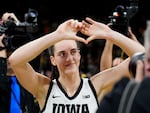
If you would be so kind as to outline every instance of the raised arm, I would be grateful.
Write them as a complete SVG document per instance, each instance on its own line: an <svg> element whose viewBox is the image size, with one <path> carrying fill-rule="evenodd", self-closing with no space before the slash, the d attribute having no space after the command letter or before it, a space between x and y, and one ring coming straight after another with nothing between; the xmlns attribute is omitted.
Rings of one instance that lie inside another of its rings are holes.
<svg viewBox="0 0 150 113"><path fill-rule="evenodd" d="M81 32L90 37L86 40L89 42L95 39L104 39L109 40L114 44L121 48L127 55L131 57L134 53L139 52L145 52L145 50L143 46L137 42L132 40L129 38L120 33L113 30L106 25L102 23L98 22L95 21L90 18L86 18L86 21L83 21L83 28L81 31ZM98 97L101 94L102 90L117 82L121 77L126 76L130 77L130 72L129 74L128 66L130 59L128 58L117 66L116 66L112 68L107 69L97 74L92 77L91 76L91 80L96 90Z"/></svg>
<svg viewBox="0 0 150 113"><path fill-rule="evenodd" d="M84 21L83 22L84 26L82 30L80 31L83 33L88 36L90 37L86 40L89 42L96 39L107 39L112 41L113 43L114 44L121 48L128 56L132 56L133 54L137 52L142 51L142 52L145 51L144 47L140 44L135 41L134 41L122 34L113 30L106 25L102 23L98 22L95 21L90 18L86 18L86 21L88 21L88 23Z"/></svg>
<svg viewBox="0 0 150 113"><path fill-rule="evenodd" d="M110 40L106 40L104 48L101 56L100 63L100 71L103 71L104 70L112 67L112 59L113 61L112 56L113 48L113 44Z"/></svg>
<svg viewBox="0 0 150 113"><path fill-rule="evenodd" d="M76 34L80 28L81 27L81 23L78 22L78 21L71 19L67 21L58 26L58 27L55 31L30 42L22 46L13 52L11 56L9 58L9 62L15 73L19 81L23 86L24 87L34 95L37 97L39 96L39 92L40 90L40 94L44 95L43 98L46 95L49 84L51 80L47 77L39 73L35 72L35 71L28 62L35 58L37 56L43 51L51 46L57 42L63 40L77 40L86 43L86 42L83 38L76 36Z"/></svg>
<svg viewBox="0 0 150 113"><path fill-rule="evenodd" d="M106 40L103 52L102 53L100 63L100 71L102 71L106 69L113 67L111 66L116 66L117 65L123 61L123 58L121 57L117 57L113 59L113 44L110 40ZM132 32L131 27L128 27L128 34L129 38L137 42L139 42L136 37Z"/></svg>

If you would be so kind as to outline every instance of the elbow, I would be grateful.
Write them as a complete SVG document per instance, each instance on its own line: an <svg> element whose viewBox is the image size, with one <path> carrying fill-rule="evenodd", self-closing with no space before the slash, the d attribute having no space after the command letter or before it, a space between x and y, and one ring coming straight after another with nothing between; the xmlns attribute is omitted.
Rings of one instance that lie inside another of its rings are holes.
<svg viewBox="0 0 150 113"><path fill-rule="evenodd" d="M8 61L9 65L12 67L16 66L17 65L17 61L16 60L13 56L9 56Z"/></svg>
<svg viewBox="0 0 150 113"><path fill-rule="evenodd" d="M146 51L145 47L142 45L141 46L141 51L138 51L143 53L147 52Z"/></svg>
<svg viewBox="0 0 150 113"><path fill-rule="evenodd" d="M22 61L24 60L20 59L24 56L20 56L20 57L17 55L12 54L12 56L11 54L8 58L8 62L10 66L12 69L15 68L21 67L25 65L27 63Z"/></svg>
<svg viewBox="0 0 150 113"><path fill-rule="evenodd" d="M142 53L145 53L146 51L145 47L143 46L141 50Z"/></svg>

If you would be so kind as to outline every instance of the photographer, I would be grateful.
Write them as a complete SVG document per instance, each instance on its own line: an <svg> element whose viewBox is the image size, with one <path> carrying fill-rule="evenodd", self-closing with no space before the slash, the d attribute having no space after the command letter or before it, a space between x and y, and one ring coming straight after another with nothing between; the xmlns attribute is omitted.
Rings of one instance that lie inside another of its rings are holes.
<svg viewBox="0 0 150 113"><path fill-rule="evenodd" d="M128 78L123 78L118 82L115 85L112 91L103 98L99 107L96 113L150 113L150 106L149 108L150 102L150 97L149 99L150 91L150 33L149 35L150 29L150 23L149 21L147 29L145 32L145 38L144 36L145 41L145 45L146 53L138 53L134 54L129 65L129 69L134 78L132 78L132 82L134 80L135 85L129 87L129 83L131 83L131 80ZM127 88L129 89L127 93ZM136 69L135 73L134 70L134 69ZM134 87L134 89L131 88ZM131 90L132 92L132 93L130 92ZM134 97L133 95L134 93ZM128 95L125 95L126 94Z"/></svg>
<svg viewBox="0 0 150 113"><path fill-rule="evenodd" d="M3 43L3 39L7 36L3 33L0 37L0 113L39 113L39 108L35 98L27 91L21 86L16 78L16 77L13 71L10 67L8 63L7 64L7 59L11 54L13 51L14 50L10 51L9 49L9 52ZM17 24L19 21L13 13L4 13L2 17L2 19L1 23L3 23L8 20L9 17L13 18L15 23Z"/></svg>

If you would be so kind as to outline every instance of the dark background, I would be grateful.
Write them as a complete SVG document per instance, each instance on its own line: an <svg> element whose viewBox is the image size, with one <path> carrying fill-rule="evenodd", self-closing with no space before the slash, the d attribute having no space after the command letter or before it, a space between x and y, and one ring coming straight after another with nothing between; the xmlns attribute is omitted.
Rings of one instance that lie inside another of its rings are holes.
<svg viewBox="0 0 150 113"><path fill-rule="evenodd" d="M131 0L72 0L68 1L62 0L14 0L2 0L0 4L0 15L1 17L3 13L8 12L13 12L17 16L20 21L24 21L24 14L27 12L29 8L36 9L38 12L38 22L40 26L41 31L37 37L39 37L39 35L42 35L51 31L55 29L58 24L63 22L67 19L72 18L80 20L85 19L87 16L99 21L106 23L110 22L109 21L108 16L112 15L112 13L116 7L116 6L121 5L125 7L130 6ZM100 56L103 50L104 44L105 44L103 40L101 41L95 41L92 43L88 45L88 47L83 46L82 51L81 49L81 54L83 54L83 61L80 63L84 64L82 68L83 72L88 72L95 69L97 70L92 73L95 73L98 69L99 71L99 64ZM143 44L144 39L142 35L146 27L146 20L150 20L150 15L149 10L150 12L150 5L147 0L138 0L138 11L130 21L130 25L134 34L135 34L138 40ZM43 62L42 65L42 69L48 70L50 66L49 65L49 59L46 51L43 55L45 58L47 62ZM91 61L86 57L90 54L91 60L94 67L94 68L90 69L85 66L88 66L87 61ZM35 63L36 65L37 67L37 63ZM119 55L121 54L120 52Z"/></svg>
<svg viewBox="0 0 150 113"><path fill-rule="evenodd" d="M18 17L19 15L21 19L23 15L29 8L31 8L36 9L39 13L39 18L42 19L47 19L51 22L60 20L61 21L67 18L72 18L70 17L81 19L86 18L84 17L89 16L96 17L97 19L101 18L106 17L114 10L117 5L125 5L123 6L129 5L129 0L72 0L68 1L62 0L52 0L54 1L48 0L2 0L0 4L1 4L0 7L1 7L0 14L1 14L7 11L12 12L14 12ZM149 0L139 0L139 12L140 14L145 16L148 19L150 19L150 13L147 11L150 11L150 7L148 1Z"/></svg>
<svg viewBox="0 0 150 113"><path fill-rule="evenodd" d="M138 3L138 11L130 20L130 24L133 29L133 33L137 34L136 33L136 29L140 27L145 27L145 21L150 19L150 15L149 10L150 12L150 7L148 1L149 0L69 0L71 1L65 0L52 0L54 1L48 0L2 0L0 4L1 4L0 9L0 15L1 17L3 13L8 12L13 12L17 16L20 21L24 21L24 15L28 10L29 8L34 9L38 11L38 22L40 26L41 32L42 33L47 33L50 31L55 30L53 29L57 27L55 26L63 22L67 19L72 18L76 19L81 20L85 19L87 16L101 22L108 23L110 19L107 18L112 15L112 13L118 5L123 5L125 8L131 6L132 1L134 1L134 3Z"/></svg>

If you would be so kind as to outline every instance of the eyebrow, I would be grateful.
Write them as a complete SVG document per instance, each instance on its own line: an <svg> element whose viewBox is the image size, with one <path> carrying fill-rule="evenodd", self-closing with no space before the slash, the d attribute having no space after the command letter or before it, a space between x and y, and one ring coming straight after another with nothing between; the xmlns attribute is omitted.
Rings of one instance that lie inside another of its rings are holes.
<svg viewBox="0 0 150 113"><path fill-rule="evenodd" d="M81 50L78 48L71 48L73 49L69 49L72 50ZM55 53L63 52L66 50L61 50Z"/></svg>

